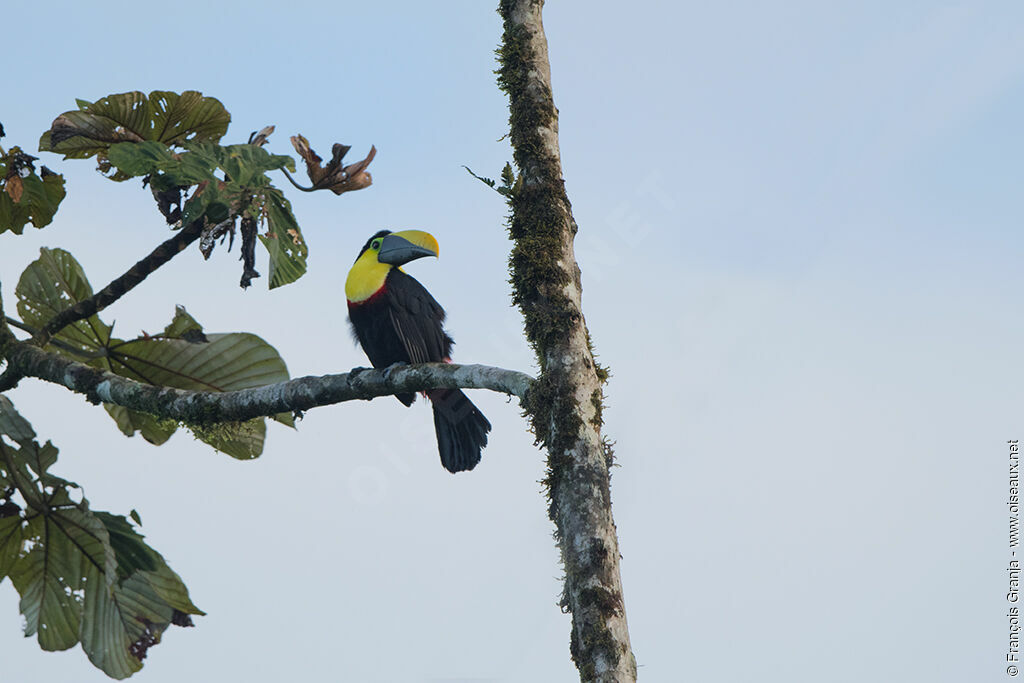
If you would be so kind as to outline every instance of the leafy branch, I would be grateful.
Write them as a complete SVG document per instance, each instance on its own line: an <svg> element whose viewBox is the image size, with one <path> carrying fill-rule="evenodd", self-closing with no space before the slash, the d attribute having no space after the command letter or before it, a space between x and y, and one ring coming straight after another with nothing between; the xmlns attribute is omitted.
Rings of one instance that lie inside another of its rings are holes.
<svg viewBox="0 0 1024 683"><path fill-rule="evenodd" d="M18 318L6 315L0 302L0 493L0 581L9 576L20 595L26 635L36 635L43 650L67 649L80 642L92 662L113 678L125 678L140 669L147 651L170 625L192 626L190 615L203 614L191 601L184 584L135 528L142 524L135 510L127 517L92 510L80 487L50 472L59 452L50 442L40 445L31 426L2 393L27 377L60 384L102 405L123 433L161 445L182 425L216 449L241 460L259 456L263 448L267 417L293 427L295 418L313 407L440 388L483 388L529 400L536 382L523 373L486 366L433 363L292 379L277 350L254 334L210 334L180 305L163 332L122 339L98 315L194 242L208 259L218 241L229 249L240 232L243 288L259 275L254 265L257 240L268 251L270 288L295 282L305 273L308 248L289 202L267 175L277 170L302 191L328 190L338 195L370 186L375 147L360 161L344 164L349 147L336 143L326 164L301 134L290 138L313 186L301 188L293 178L295 160L263 150L273 125L252 134L245 144L221 145L231 119L221 102L194 91L113 94L59 115L40 139L39 149L73 159L95 158L99 172L114 182L141 178L174 234L95 294L81 265L65 250L42 248L38 259L25 267L16 288ZM27 222L41 228L51 221L64 195L64 178L44 167L36 174L35 158L14 147L0 150L0 231L20 234ZM519 182L507 165L498 191L511 197ZM11 328L29 333L27 339L17 337Z"/></svg>
<svg viewBox="0 0 1024 683"><path fill-rule="evenodd" d="M8 576L21 596L20 607L26 621L25 635L36 635L43 650L65 650L80 642L90 660L112 678L125 678L141 668L143 658L170 625L192 626L190 615L204 614L190 599L186 587L158 552L151 548L125 517L92 510L78 485L49 472L57 460L58 450L50 441L40 445L30 424L17 412L9 399L0 395L0 434L15 445L9 445L0 437L0 582ZM133 510L132 517L138 524L138 515Z"/></svg>
<svg viewBox="0 0 1024 683"><path fill-rule="evenodd" d="M86 397L90 402L111 404L165 419L180 421L195 426L237 422L287 413L301 413L312 408L356 400L368 400L379 397L444 388L486 389L525 398L533 381L531 377L521 372L480 365L460 365L448 363L429 363L395 366L385 369L356 368L348 373L304 377L247 389L224 392L184 390L138 382L55 354L47 353L29 344L20 343L8 352L8 361L24 375L61 385Z"/></svg>

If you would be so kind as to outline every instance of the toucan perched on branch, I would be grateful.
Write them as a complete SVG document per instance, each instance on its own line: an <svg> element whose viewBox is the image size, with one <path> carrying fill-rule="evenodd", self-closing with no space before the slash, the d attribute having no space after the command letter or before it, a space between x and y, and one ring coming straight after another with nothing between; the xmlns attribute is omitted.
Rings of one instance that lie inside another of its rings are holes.
<svg viewBox="0 0 1024 683"><path fill-rule="evenodd" d="M453 340L443 330L444 310L420 283L399 267L420 257L439 255L437 240L427 232L415 230L397 232L381 231L373 235L364 245L348 275L345 287L350 321L355 335L374 367L385 368L397 363L449 362ZM435 389L425 393L432 403L438 447L442 464L449 472L472 470L479 461L491 424L460 389ZM415 393L404 393L395 395L407 407L415 401Z"/></svg>

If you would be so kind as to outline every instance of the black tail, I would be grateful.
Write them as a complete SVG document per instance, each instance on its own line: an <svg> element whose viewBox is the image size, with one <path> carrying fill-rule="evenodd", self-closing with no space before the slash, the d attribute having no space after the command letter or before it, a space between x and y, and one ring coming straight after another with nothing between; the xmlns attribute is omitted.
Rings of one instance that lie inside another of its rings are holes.
<svg viewBox="0 0 1024 683"><path fill-rule="evenodd" d="M433 404L433 412L439 452L442 465L449 471L454 473L473 469L481 459L481 450L487 443L487 434L491 428L490 423L462 391L457 390L431 390L428 395Z"/></svg>

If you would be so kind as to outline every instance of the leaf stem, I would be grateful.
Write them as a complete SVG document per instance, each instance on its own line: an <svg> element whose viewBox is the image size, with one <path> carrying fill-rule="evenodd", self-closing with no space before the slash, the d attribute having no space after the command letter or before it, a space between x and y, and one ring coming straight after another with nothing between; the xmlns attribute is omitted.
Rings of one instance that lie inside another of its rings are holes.
<svg viewBox="0 0 1024 683"><path fill-rule="evenodd" d="M292 185L299 190L305 192L314 192L318 188L312 187L308 187L308 188L298 184L292 177L289 172L285 168L281 168L281 170Z"/></svg>

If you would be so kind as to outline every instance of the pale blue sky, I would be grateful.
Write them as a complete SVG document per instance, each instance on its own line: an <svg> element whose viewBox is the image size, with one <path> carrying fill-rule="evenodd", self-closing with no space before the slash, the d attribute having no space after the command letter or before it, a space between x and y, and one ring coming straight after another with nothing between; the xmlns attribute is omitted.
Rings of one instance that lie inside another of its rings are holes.
<svg viewBox="0 0 1024 683"><path fill-rule="evenodd" d="M1005 672L1007 438L1022 437L1021 206L1024 91L1024 9L1011 2L551 3L545 11L567 186L576 215L586 314L601 360L612 367L606 434L618 444L613 489L628 616L642 681L994 681ZM148 539L186 580L196 603L208 612L195 629L170 631L136 678L143 681L565 681L575 677L568 655L568 618L557 610L560 571L539 483L544 467L515 405L481 391L473 397L495 425L482 464L469 475L450 476L438 464L429 412L384 400L312 410L295 433L272 425L263 458L240 464L181 433L160 449L122 436L102 411L57 388L26 382L11 397L39 433L62 449L58 473L81 483L96 509L140 511ZM293 376L341 371L367 363L348 335L342 292L344 274L366 236L381 228L429 229L441 243L441 259L409 266L447 308L458 360L530 370L533 362L508 297L503 202L460 167L494 176L511 154L505 141L506 103L491 74L501 24L489 3L183 3L170 8L110 2L5 7L4 141L31 147L54 116L85 99L130 89L197 89L222 100L233 115L229 143L269 123L278 125L270 151L290 154L287 136L301 131L323 153L336 141L378 151L371 190L341 197L293 194L292 200L311 250L309 275L286 289L239 291L236 254L184 254L103 315L124 335L161 328L181 303L211 331L256 331L281 351ZM0 278L5 299L41 245L69 248L97 287L123 271L167 234L145 191L99 178L89 162L61 162L50 154L43 162L67 175L70 195L53 226L0 238ZM16 593L0 583L0 660L5 683L105 681L79 650L48 654L20 636Z"/></svg>

